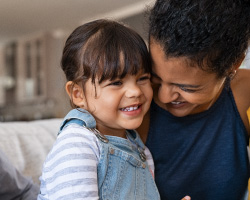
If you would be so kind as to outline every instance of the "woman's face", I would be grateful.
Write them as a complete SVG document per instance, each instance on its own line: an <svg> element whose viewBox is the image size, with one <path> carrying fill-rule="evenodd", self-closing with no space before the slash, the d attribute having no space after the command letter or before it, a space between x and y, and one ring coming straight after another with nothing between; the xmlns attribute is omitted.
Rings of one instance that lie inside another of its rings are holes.
<svg viewBox="0 0 250 200"><path fill-rule="evenodd" d="M210 108L217 99L222 89L226 78L218 79L216 74L204 71L197 67L193 67L189 66L186 58L182 57L178 57L166 58L163 50L159 44L153 40L150 44L150 51L152 59L152 80L154 88L154 99L157 104L164 109L168 111L175 116L180 117L202 112Z"/></svg>

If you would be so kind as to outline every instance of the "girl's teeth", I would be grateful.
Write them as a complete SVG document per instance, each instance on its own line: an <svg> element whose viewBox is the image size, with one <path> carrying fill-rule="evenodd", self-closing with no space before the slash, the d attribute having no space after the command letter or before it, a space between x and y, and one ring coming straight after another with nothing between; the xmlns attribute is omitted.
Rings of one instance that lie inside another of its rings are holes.
<svg viewBox="0 0 250 200"><path fill-rule="evenodd" d="M129 107L121 109L124 111L131 111L139 109L138 108L138 106L134 106L136 107Z"/></svg>

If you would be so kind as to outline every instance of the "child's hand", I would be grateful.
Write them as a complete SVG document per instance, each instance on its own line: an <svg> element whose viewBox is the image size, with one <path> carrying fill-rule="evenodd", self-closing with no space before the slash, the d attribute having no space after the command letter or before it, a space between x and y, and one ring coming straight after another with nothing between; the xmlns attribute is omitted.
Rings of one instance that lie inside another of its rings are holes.
<svg viewBox="0 0 250 200"><path fill-rule="evenodd" d="M190 196L186 196L181 200L191 200L191 197Z"/></svg>

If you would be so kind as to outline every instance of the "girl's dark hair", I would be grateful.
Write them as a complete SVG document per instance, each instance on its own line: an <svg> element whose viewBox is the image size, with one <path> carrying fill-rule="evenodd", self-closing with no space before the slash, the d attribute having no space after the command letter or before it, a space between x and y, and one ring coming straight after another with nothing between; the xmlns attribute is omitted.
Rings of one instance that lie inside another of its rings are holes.
<svg viewBox="0 0 250 200"><path fill-rule="evenodd" d="M152 38L161 45L165 52L166 57L187 57L190 62L190 65L198 65L201 69L216 73L218 77L222 77L226 76L229 70L235 64L243 57L247 49L250 36L250 0L186 0L182 1L178 0L157 0L150 14L149 30L149 37Z"/></svg>
<svg viewBox="0 0 250 200"><path fill-rule="evenodd" d="M101 19L84 24L75 29L68 38L64 48L61 62L61 66L65 74L68 81L73 81L74 83L81 82L84 84L90 77L92 79L92 83L95 84L95 79L98 78L99 83L105 80L113 80L116 78L122 78L129 74L134 75L141 71L147 73L151 73L151 63L146 44L139 34L122 24L114 21Z"/></svg>

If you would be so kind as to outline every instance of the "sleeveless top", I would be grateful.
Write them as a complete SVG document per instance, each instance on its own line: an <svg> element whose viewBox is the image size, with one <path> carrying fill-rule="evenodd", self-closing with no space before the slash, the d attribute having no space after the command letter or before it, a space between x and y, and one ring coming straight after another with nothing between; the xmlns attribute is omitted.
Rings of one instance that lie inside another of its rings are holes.
<svg viewBox="0 0 250 200"><path fill-rule="evenodd" d="M220 96L210 109L201 113L183 117L176 117L167 111L161 108L154 102L152 102L150 113L150 127L147 140L146 145L152 153L155 164L155 179L162 200L179 200L186 195L190 195L193 200L238 200L243 199L247 188L249 173L249 162L247 149L248 143L248 136L242 120L237 109L231 89L224 88Z"/></svg>

